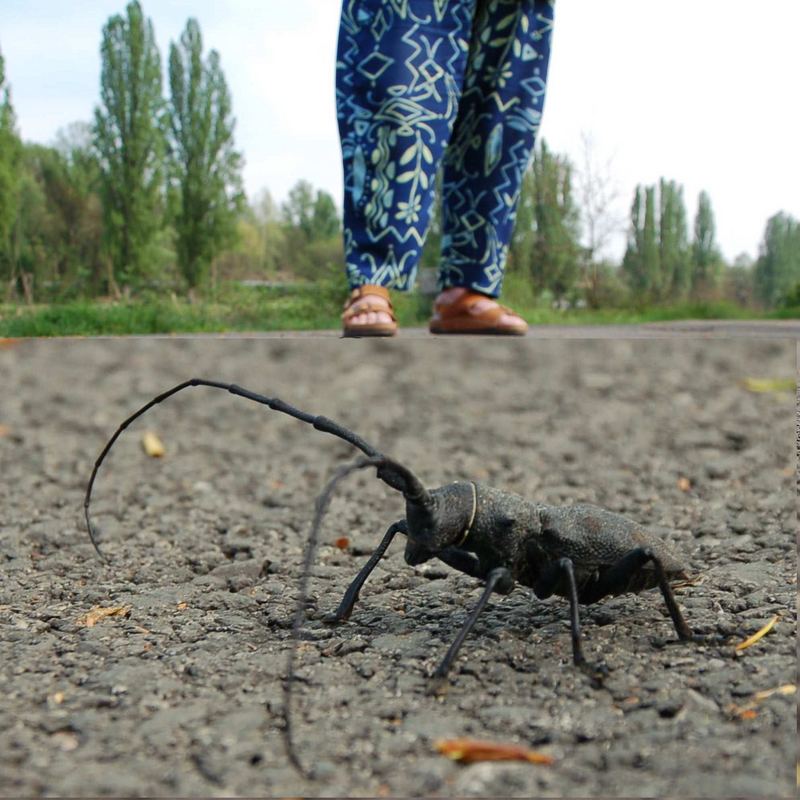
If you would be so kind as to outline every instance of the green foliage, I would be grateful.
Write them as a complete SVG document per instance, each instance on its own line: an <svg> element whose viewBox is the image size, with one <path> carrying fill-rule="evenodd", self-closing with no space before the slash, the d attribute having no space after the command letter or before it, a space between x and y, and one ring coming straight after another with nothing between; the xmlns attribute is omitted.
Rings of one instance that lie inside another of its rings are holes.
<svg viewBox="0 0 800 800"><path fill-rule="evenodd" d="M341 224L335 202L329 194L321 190L316 191L308 181L300 180L292 188L281 210L282 225L285 247L283 268L304 279L317 280L335 273L341 276L344 272L344 260Z"/></svg>
<svg viewBox="0 0 800 800"><path fill-rule="evenodd" d="M169 64L170 99L168 112L169 128L169 171L179 270L191 289L201 284L214 257L235 241L237 230L237 214L243 203L241 173L242 157L234 148L233 135L235 124L232 114L232 102L217 52L212 50L203 61L201 32L197 20L189 19L178 44L171 44Z"/></svg>
<svg viewBox="0 0 800 800"><path fill-rule="evenodd" d="M642 267L645 278L645 285L650 298L654 300L659 296L662 280L660 272L660 252L656 218L655 187L648 187L645 191L645 207L644 226L642 234Z"/></svg>
<svg viewBox="0 0 800 800"><path fill-rule="evenodd" d="M637 186L631 212L631 222L627 249L621 266L635 301L645 303L683 300L687 296L691 283L691 267L683 189L674 182L661 179L658 186L643 187Z"/></svg>
<svg viewBox="0 0 800 800"><path fill-rule="evenodd" d="M339 330L339 311L346 288L340 278L284 287L245 288L227 285L214 300L201 297L193 303L175 298L165 299L163 293L142 296L134 301L103 303L81 301L28 309L0 306L0 336L16 337L35 336L155 334L234 331L308 330ZM723 303L701 303L660 306L644 310L616 309L557 311L531 297L530 284L523 276L509 276L509 298L529 323L539 325L633 324L682 319L743 319L756 317L737 306ZM425 325L431 309L415 292L397 297L396 309L403 327ZM791 316L792 309L771 316ZM531 304L520 303L526 296Z"/></svg>
<svg viewBox="0 0 800 800"><path fill-rule="evenodd" d="M692 281L692 274L690 250L688 242L687 217L682 188L675 182L661 179L659 186L660 215L659 220L659 261L661 290L660 297L674 301L682 301L688 296Z"/></svg>
<svg viewBox="0 0 800 800"><path fill-rule="evenodd" d="M563 298L572 288L580 271L579 216L572 194L572 168L566 157L552 154L543 139L533 161L532 169L527 172L523 179L514 234L510 250L511 262L515 271L520 271L528 275L537 292L550 291L557 298Z"/></svg>
<svg viewBox="0 0 800 800"><path fill-rule="evenodd" d="M698 207L694 223L694 235L691 252L692 272L691 278L693 295L699 296L713 290L719 286L723 274L724 266L722 257L716 243L716 227L710 198L707 192L701 191L698 200Z"/></svg>
<svg viewBox="0 0 800 800"><path fill-rule="evenodd" d="M285 227L297 229L305 238L306 242L312 242L338 236L341 230L341 224L335 202L327 192L319 190L315 193L312 185L307 180L300 180L292 187L282 208L282 216Z"/></svg>
<svg viewBox="0 0 800 800"><path fill-rule="evenodd" d="M4 60L0 53L0 277L12 282L15 273L14 266L15 258L12 246L12 232L17 218L19 198L21 144L16 131L16 119L11 101L10 88L6 82Z"/></svg>
<svg viewBox="0 0 800 800"><path fill-rule="evenodd" d="M755 266L754 276L756 292L763 303L770 307L778 306L789 296L800 279L800 223L788 214L781 212L768 219L758 259Z"/></svg>
<svg viewBox="0 0 800 800"><path fill-rule="evenodd" d="M128 4L125 16L112 16L103 29L101 52L101 105L95 111L94 142L99 158L106 238L113 267L113 278L122 285L131 286L139 285L145 277L157 271L152 257L157 232L161 226L163 202L163 180L164 134L162 125L161 64L151 20L145 19L140 3L136 0Z"/></svg>
<svg viewBox="0 0 800 800"><path fill-rule="evenodd" d="M105 269L102 253L102 213L99 197L95 190L99 169L85 138L81 141L69 137L85 134L85 128L73 127L72 131L60 133L60 150L36 145L25 145L22 201L24 206L17 229L20 272L30 275L37 297L68 297L98 293Z"/></svg>

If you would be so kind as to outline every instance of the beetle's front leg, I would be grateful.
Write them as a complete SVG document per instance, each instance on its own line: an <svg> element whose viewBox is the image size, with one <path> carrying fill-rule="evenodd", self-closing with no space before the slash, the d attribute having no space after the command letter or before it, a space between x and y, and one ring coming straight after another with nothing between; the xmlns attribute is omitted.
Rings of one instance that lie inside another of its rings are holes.
<svg viewBox="0 0 800 800"><path fill-rule="evenodd" d="M349 618L358 599L360 591L369 576L385 553L397 533L407 534L407 525L405 520L400 520L389 527L380 543L369 559L348 588L337 610L325 620L330 623L339 623L345 621Z"/></svg>
<svg viewBox="0 0 800 800"><path fill-rule="evenodd" d="M502 594L508 594L513 590L515 583L510 571L504 567L498 567L489 571L486 577L486 584L484 590L475 607L465 622L444 658L437 668L432 677L431 691L435 693L441 689L444 680L458 652L466 637L474 626L479 615L486 605L492 593L496 591Z"/></svg>

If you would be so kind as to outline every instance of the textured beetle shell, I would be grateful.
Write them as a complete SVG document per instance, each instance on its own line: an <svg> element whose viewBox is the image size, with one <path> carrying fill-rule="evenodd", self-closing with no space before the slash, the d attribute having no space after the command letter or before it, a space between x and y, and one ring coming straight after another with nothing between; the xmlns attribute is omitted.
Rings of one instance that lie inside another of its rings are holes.
<svg viewBox="0 0 800 800"><path fill-rule="evenodd" d="M662 541L629 518L593 505L579 504L563 507L553 507L531 502L517 495L477 483L477 507L474 521L463 547L476 554L487 571L493 567L502 566L509 568L515 580L532 588L544 567L564 557L572 559L578 588L587 587L601 574L632 550L642 547L649 547L661 562L668 578L686 578L686 567ZM636 592L657 586L656 572L649 562L614 593ZM554 594L568 596L567 582L563 581L555 588Z"/></svg>
<svg viewBox="0 0 800 800"><path fill-rule="evenodd" d="M544 507L540 513L542 527L538 545L552 559L568 557L573 561L578 587L589 582L632 550L642 547L648 547L660 561L668 578L686 578L686 567L664 542L627 517L590 504L577 504L564 507ZM628 584L620 587L618 593L639 591L657 586L656 574L652 563L646 563L643 568L632 576Z"/></svg>
<svg viewBox="0 0 800 800"><path fill-rule="evenodd" d="M463 547L477 555L486 571L502 566L510 569L515 580L519 580L521 563L525 558L525 542L529 537L541 535L540 513L545 507L527 500L517 495L480 484L476 484L476 510L473 522Z"/></svg>

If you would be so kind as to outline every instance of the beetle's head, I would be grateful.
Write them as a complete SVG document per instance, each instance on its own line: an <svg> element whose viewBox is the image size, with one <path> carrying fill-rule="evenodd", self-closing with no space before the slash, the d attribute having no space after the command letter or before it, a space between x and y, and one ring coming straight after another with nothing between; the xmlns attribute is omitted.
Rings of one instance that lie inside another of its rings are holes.
<svg viewBox="0 0 800 800"><path fill-rule="evenodd" d="M464 540L474 519L477 504L475 484L468 482L453 483L428 491L410 470L389 458L384 458L378 469L378 477L390 486L403 493L406 502L407 542L406 561L410 564L418 564L430 559L437 553L450 546L459 546Z"/></svg>
<svg viewBox="0 0 800 800"><path fill-rule="evenodd" d="M468 482L457 482L429 491L430 502L424 505L406 499L406 518L408 529L408 539L405 556L407 563L412 565L422 563L448 547L461 545L466 537L475 515L476 507L475 485Z"/></svg>

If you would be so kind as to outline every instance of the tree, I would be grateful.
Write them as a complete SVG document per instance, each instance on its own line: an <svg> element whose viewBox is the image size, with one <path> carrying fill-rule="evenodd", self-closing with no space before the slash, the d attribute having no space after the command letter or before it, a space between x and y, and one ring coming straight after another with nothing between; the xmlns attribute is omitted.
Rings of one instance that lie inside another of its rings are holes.
<svg viewBox="0 0 800 800"><path fill-rule="evenodd" d="M312 217L312 240L329 239L338 236L341 230L341 226L337 208L333 197L328 193L322 190L318 190L315 198Z"/></svg>
<svg viewBox="0 0 800 800"><path fill-rule="evenodd" d="M645 204L644 225L642 235L642 268L645 276L647 292L652 299L656 299L660 291L661 281L659 236L657 230L655 187L646 187L645 192Z"/></svg>
<svg viewBox="0 0 800 800"><path fill-rule="evenodd" d="M164 136L161 119L163 109L161 64L151 20L145 18L138 0L127 5L126 17L116 15L110 18L103 30L101 49L101 106L95 110L94 143L99 157L106 238L112 261L112 279L126 284L135 283L145 277L148 270L148 256L155 244L157 232L162 225Z"/></svg>
<svg viewBox="0 0 800 800"><path fill-rule="evenodd" d="M15 260L11 239L18 211L21 159L22 147L16 131L16 120L11 101L11 93L5 78L4 60L0 53L0 275L6 279L11 287L15 281Z"/></svg>
<svg viewBox="0 0 800 800"><path fill-rule="evenodd" d="M768 220L758 259L755 266L754 278L756 291L760 299L768 306L776 306L786 298L800 280L800 222L784 212L779 212Z"/></svg>
<svg viewBox="0 0 800 800"><path fill-rule="evenodd" d="M674 182L661 179L658 186L643 187L637 186L631 213L631 221L628 243L622 266L631 289L641 300L654 301L669 299L680 299L687 294L690 278L690 269L686 212L681 188Z"/></svg>
<svg viewBox="0 0 800 800"><path fill-rule="evenodd" d="M313 185L308 181L300 179L290 190L287 199L282 205L282 216L285 227L297 229L305 235L306 239L310 241L313 235L314 197Z"/></svg>
<svg viewBox="0 0 800 800"><path fill-rule="evenodd" d="M323 190L314 191L312 184L305 180L300 180L290 189L287 199L282 205L281 214L285 228L293 229L302 234L308 243L338 236L341 230L341 224L337 207L331 195Z"/></svg>
<svg viewBox="0 0 800 800"><path fill-rule="evenodd" d="M659 297L663 300L685 300L691 287L691 265L687 226L687 217L682 188L674 181L667 181L662 178L659 183L659 258L660 286Z"/></svg>
<svg viewBox="0 0 800 800"><path fill-rule="evenodd" d="M579 216L572 194L572 166L566 157L553 154L543 139L530 170L524 175L511 252L514 268L528 271L537 291L546 290L560 298L573 288L580 269Z"/></svg>
<svg viewBox="0 0 800 800"><path fill-rule="evenodd" d="M243 198L241 174L242 156L235 150L233 136L235 121L232 115L232 101L217 52L213 49L203 61L201 32L196 19L189 19L178 44L171 44L169 63L169 164L179 269L191 288L199 286L213 258L236 239L237 214L242 209Z"/></svg>
<svg viewBox="0 0 800 800"><path fill-rule="evenodd" d="M628 238L628 242L622 264L622 269L633 292L638 296L644 295L650 287L648 279L644 269L643 250L644 216L644 189L637 184L630 215L631 221Z"/></svg>
<svg viewBox="0 0 800 800"><path fill-rule="evenodd" d="M703 190L698 197L698 207L694 223L694 235L691 252L692 272L692 289L695 294L701 293L705 290L715 288L719 284L723 268L723 260L716 243L715 222L709 195Z"/></svg>

